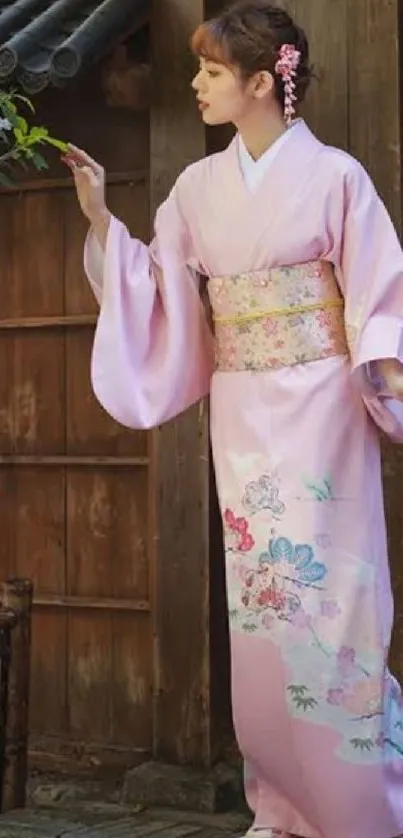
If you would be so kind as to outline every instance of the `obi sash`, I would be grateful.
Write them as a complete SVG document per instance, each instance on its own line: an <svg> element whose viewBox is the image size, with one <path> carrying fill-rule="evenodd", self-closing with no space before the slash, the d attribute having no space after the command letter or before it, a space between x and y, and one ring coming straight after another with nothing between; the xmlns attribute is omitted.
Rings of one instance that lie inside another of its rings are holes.
<svg viewBox="0 0 403 838"><path fill-rule="evenodd" d="M215 368L220 371L262 371L349 354L344 319L344 302L331 263L324 261L317 261L299 265L254 271L240 274L209 278L208 291L213 313L215 340Z"/></svg>

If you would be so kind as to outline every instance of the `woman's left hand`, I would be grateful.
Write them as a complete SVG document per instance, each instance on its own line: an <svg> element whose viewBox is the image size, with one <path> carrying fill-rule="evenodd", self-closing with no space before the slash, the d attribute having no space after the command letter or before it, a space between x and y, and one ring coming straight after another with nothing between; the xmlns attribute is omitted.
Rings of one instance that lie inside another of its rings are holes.
<svg viewBox="0 0 403 838"><path fill-rule="evenodd" d="M384 383L384 388L390 396L398 400L403 401L403 364L396 359L380 359L376 362L378 371Z"/></svg>

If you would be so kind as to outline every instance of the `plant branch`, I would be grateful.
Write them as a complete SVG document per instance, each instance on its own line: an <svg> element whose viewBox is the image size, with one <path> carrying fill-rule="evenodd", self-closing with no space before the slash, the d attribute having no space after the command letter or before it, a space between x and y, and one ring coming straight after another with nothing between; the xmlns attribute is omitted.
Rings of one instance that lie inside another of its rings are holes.
<svg viewBox="0 0 403 838"><path fill-rule="evenodd" d="M16 151L15 147L2 155L0 155L0 167L5 161L6 163L9 159L13 159L15 156L15 151Z"/></svg>
<svg viewBox="0 0 403 838"><path fill-rule="evenodd" d="M52 146L60 152L65 153L68 147L66 143L50 135L47 128L36 125L31 125L19 112L16 103L20 101L24 104L34 113L34 109L31 102L23 96L14 92L8 93L0 89L0 142L2 139L5 145L0 145L3 153L0 153L0 182L2 186L13 186L12 180L5 174L1 170L12 162L20 165L26 169L30 164L38 171L48 168L47 160L38 152L41 146ZM11 131L10 136L5 136L5 131Z"/></svg>

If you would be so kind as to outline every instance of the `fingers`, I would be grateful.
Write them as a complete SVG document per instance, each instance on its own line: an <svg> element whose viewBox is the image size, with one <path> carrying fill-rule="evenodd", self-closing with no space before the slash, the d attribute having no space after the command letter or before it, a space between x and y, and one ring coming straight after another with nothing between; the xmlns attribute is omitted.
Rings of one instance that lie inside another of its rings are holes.
<svg viewBox="0 0 403 838"><path fill-rule="evenodd" d="M93 187L99 186L101 182L99 176L95 174L91 168L85 166L80 168L76 166L74 170L73 168L73 173L76 180L77 181L83 180L85 178Z"/></svg>
<svg viewBox="0 0 403 838"><path fill-rule="evenodd" d="M61 156L61 162L62 162L72 171L73 175L75 171L79 169L78 165L73 161L74 160L65 154Z"/></svg>
<svg viewBox="0 0 403 838"><path fill-rule="evenodd" d="M93 169L88 166L80 166L68 157L64 156L61 159L68 167L72 173L75 181L77 185L81 182L85 181L92 186L95 187L99 186L102 182L102 175L96 173Z"/></svg>
<svg viewBox="0 0 403 838"><path fill-rule="evenodd" d="M90 188L97 189L102 186L103 182L102 178L98 175L88 166L79 166L67 158L61 157L62 161L67 165L73 175L75 186L78 192L84 187L85 188L92 187Z"/></svg>
<svg viewBox="0 0 403 838"><path fill-rule="evenodd" d="M69 144L67 154L63 155L62 160L64 162L72 168L75 167L81 168L86 167L90 169L99 177L103 176L104 168L99 164L85 152L72 144Z"/></svg>

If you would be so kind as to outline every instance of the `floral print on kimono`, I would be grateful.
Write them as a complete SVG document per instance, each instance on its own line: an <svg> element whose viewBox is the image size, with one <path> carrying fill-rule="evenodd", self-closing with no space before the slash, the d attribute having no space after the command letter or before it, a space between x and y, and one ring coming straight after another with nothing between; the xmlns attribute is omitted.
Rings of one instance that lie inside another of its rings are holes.
<svg viewBox="0 0 403 838"><path fill-rule="evenodd" d="M330 727L339 734L338 755L349 761L372 763L384 760L386 750L392 756L403 755L403 730L400 691L387 670L387 652L377 642L375 630L369 632L371 640L360 641L360 632L351 631L351 609L346 610L330 571L331 538L325 532L318 535L314 544L294 543L285 534L286 505L280 498L275 475L267 473L247 484L241 503L243 515L228 506L223 516L227 564L229 607L231 630L268 636L280 649L289 677L286 687L289 712L292 716ZM355 602L356 608L364 600L374 583L372 568L357 557L347 556L344 571L348 579L348 563L356 581L358 575L361 581ZM330 478L321 481L326 490L314 493L318 502L334 502ZM342 639L346 636L357 638L357 645L346 645ZM268 536L265 549L261 549L262 533L266 529ZM386 718L390 729L385 730Z"/></svg>

